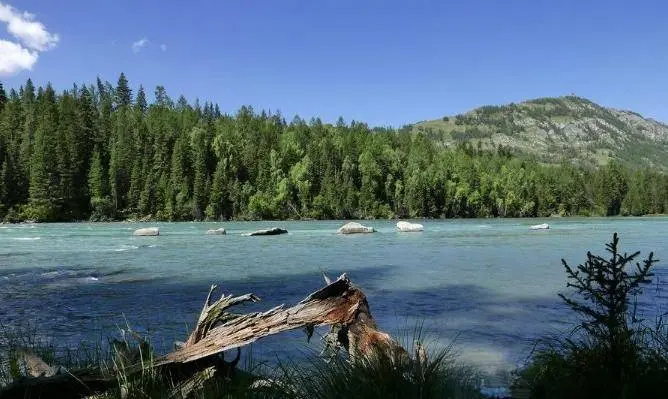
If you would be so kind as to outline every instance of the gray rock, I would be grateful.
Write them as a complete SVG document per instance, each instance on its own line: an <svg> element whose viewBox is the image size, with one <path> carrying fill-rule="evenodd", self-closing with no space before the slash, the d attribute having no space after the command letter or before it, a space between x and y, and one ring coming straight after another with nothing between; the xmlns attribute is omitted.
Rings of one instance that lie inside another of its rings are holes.
<svg viewBox="0 0 668 399"><path fill-rule="evenodd" d="M424 230L424 226L422 224L416 223L412 223L404 221L399 221L396 225L398 231L403 232L421 232Z"/></svg>
<svg viewBox="0 0 668 399"><path fill-rule="evenodd" d="M157 227L150 227L146 228L141 228L134 231L133 235L138 236L159 236L159 228Z"/></svg>
<svg viewBox="0 0 668 399"><path fill-rule="evenodd" d="M288 232L287 230L279 228L269 228L271 229L266 229L258 230L254 232L246 234L248 236L259 236L276 235L287 234Z"/></svg>
<svg viewBox="0 0 668 399"><path fill-rule="evenodd" d="M352 234L369 233L373 233L377 231L373 227L365 226L359 223L355 222L349 222L337 230L337 234Z"/></svg>
<svg viewBox="0 0 668 399"><path fill-rule="evenodd" d="M531 230L545 230L550 228L549 224L545 223L544 224L540 224L531 226L528 228Z"/></svg>
<svg viewBox="0 0 668 399"><path fill-rule="evenodd" d="M209 235L226 235L226 230L223 228L220 228L216 229L211 229L206 231L206 234Z"/></svg>

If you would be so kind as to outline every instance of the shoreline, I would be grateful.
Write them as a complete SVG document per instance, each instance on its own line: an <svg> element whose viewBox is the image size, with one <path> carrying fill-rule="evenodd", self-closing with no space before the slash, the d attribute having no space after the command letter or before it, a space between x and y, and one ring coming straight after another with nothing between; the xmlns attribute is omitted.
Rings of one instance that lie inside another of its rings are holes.
<svg viewBox="0 0 668 399"><path fill-rule="evenodd" d="M157 219L152 218L148 219L141 218L137 219L130 218L126 219L110 220L101 221L97 220L74 220L52 221L35 221L29 220L25 221L13 222L0 221L0 225L27 225L36 224L79 223L92 223L96 224L113 223L125 223L129 224L152 223L222 223L245 222L312 222L335 221L406 221L413 220L434 221L457 220L511 220L516 219L520 220L543 219L591 219L597 218L602 219L610 219L619 218L626 219L655 218L668 217L668 214L648 214L644 215L613 215L609 216L599 215L537 216L523 217L487 217L483 218L469 217L441 218L424 217L406 218L358 218L336 219L315 219L311 218L293 219L241 219L219 220L179 220Z"/></svg>

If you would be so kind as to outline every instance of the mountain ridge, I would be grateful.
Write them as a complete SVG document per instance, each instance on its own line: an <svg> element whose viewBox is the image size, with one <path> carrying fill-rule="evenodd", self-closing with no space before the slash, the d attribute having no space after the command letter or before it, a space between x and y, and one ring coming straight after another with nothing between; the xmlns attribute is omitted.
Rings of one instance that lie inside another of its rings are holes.
<svg viewBox="0 0 668 399"><path fill-rule="evenodd" d="M587 166L597 166L604 165L613 160L632 167L654 167L668 172L668 124L642 115L631 110L604 107L586 98L571 95L559 97L544 97L503 105L488 105L479 107L465 113L434 120L419 122L409 126L411 130L423 133L445 146L453 146L467 143L483 148L504 147L515 153L533 157L544 163L557 163L567 159L574 163Z"/></svg>

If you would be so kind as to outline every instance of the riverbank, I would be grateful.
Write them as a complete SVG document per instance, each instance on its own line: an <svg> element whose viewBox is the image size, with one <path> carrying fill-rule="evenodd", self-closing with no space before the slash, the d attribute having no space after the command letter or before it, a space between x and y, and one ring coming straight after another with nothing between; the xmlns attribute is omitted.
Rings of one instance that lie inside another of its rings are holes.
<svg viewBox="0 0 668 399"><path fill-rule="evenodd" d="M331 220L332 219L298 218L274 219L262 219L244 218L224 220L181 220L159 219L150 215L142 217L133 217L122 219L96 220L50 220L46 221L14 219L10 221L5 220L0 221L0 225L19 224L54 223L151 223L160 222L165 223L169 222L174 223L186 222L197 223L218 223L241 222L319 222ZM668 214L661 213L657 214L629 215L594 215L590 214L582 215L552 215L541 217L532 216L522 217L489 217L485 218L467 217L443 218L424 217L406 218L397 217L387 218L360 218L336 219L343 221L355 221L359 220L370 221L386 221L419 220L439 221L450 220L473 220L478 219L482 220L527 219L568 219L591 218L630 218L657 217L657 218L668 217Z"/></svg>

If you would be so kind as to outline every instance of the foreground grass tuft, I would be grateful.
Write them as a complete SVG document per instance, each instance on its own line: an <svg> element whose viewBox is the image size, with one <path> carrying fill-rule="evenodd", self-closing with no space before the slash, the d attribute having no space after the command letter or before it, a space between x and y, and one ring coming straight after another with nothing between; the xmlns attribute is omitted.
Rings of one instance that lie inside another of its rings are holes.
<svg viewBox="0 0 668 399"><path fill-rule="evenodd" d="M358 398L482 398L478 387L479 375L474 369L460 364L451 346L435 350L424 348L420 328L416 328L412 348L408 347L415 357L379 355L369 358L350 360L339 355L327 358L315 354L307 355L305 360L283 362L271 367L254 360L251 349L241 367L230 375L215 374L201 383L191 379L178 385L170 375L157 372L153 366L155 359L149 347L140 340L111 341L111 351L98 349L90 350L84 347L77 351L57 351L53 344L37 339L36 333L4 331L4 343L9 350L4 355L0 375L3 385L26 377L25 370L21 370L18 353L26 349L51 365L56 364L66 368L95 368L112 377L116 383L111 389L94 397L99 399L168 398L276 398L299 399ZM141 364L139 373L131 365ZM213 370L202 370L202 375Z"/></svg>
<svg viewBox="0 0 668 399"><path fill-rule="evenodd" d="M290 367L283 366L283 379L292 390L285 393L286 397L323 399L348 398L481 398L482 396L476 384L479 374L473 369L459 363L450 348L440 349L428 354L418 347L414 361L408 361L383 355L351 361L339 358L326 362L318 358L311 358L307 365L294 365Z"/></svg>

